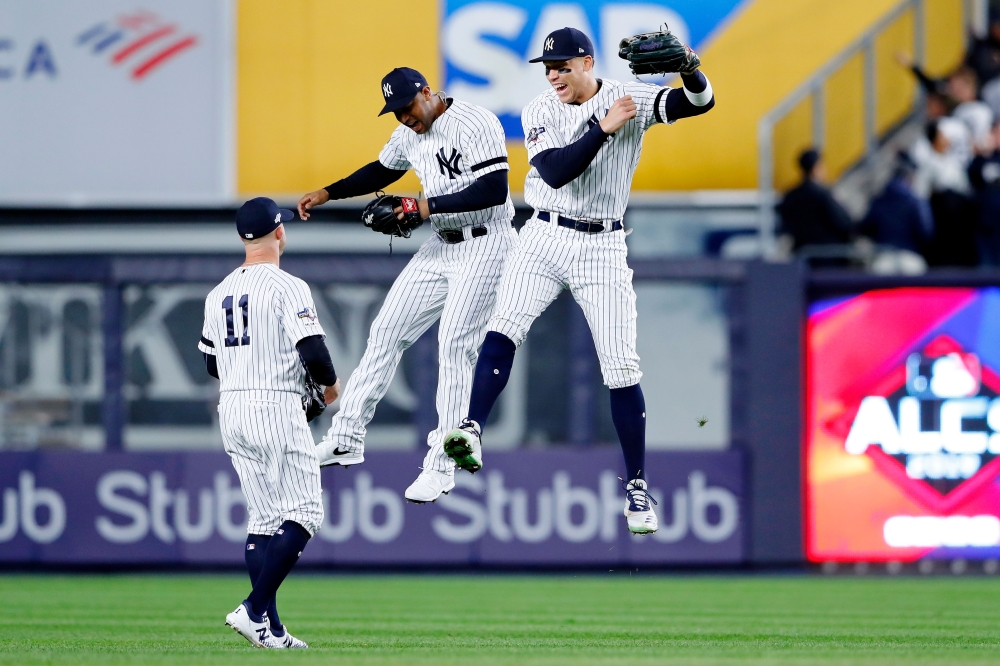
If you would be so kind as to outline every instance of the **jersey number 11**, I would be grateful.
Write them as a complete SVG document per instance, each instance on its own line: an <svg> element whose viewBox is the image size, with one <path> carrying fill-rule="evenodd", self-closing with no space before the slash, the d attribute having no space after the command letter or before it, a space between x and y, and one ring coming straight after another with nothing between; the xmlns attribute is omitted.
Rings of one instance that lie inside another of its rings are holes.
<svg viewBox="0 0 1000 666"><path fill-rule="evenodd" d="M249 308L248 295L246 293L240 297L238 304L242 311L243 333L242 338L238 339L235 336L234 323L233 296L227 296L223 301L222 306L226 312L227 334L225 341L225 347L231 347L250 344L249 329Z"/></svg>

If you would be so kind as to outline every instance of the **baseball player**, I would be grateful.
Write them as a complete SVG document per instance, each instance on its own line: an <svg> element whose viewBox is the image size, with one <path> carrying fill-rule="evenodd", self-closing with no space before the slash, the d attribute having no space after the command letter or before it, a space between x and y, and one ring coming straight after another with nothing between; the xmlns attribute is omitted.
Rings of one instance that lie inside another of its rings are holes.
<svg viewBox="0 0 1000 666"><path fill-rule="evenodd" d="M295 217L292 211L278 208L270 198L256 198L245 203L237 213L237 230L245 245L246 261L223 280L206 298L202 336L199 344L210 374L220 379L219 420L225 448L239 477L249 516L245 558L253 587L249 596L226 619L226 624L260 648L307 648L306 643L293 637L281 623L275 605L275 592L323 521L319 460L304 411L306 374L325 387L324 398L327 405L337 398L340 387L307 284L279 269L279 258L287 242L283 223Z"/></svg>
<svg viewBox="0 0 1000 666"><path fill-rule="evenodd" d="M511 225L514 211L507 185L508 164L504 133L498 118L486 109L433 92L419 71L399 67L382 78L381 87L385 103L380 115L393 112L399 123L376 160L324 189L304 195L298 204L301 217L308 218L308 210L327 201L371 193L388 186L413 168L424 187L427 199L385 197L370 204L364 216L366 224L377 230L376 209L388 210L391 231L399 235L396 223L414 226L429 218L436 232L422 246L395 281L371 327L367 348L356 370L350 376L340 408L319 447L321 465L348 465L362 462L366 427L391 381L404 351L439 318L439 378L436 398L439 426L426 437L429 448L420 475L405 491L407 501L431 502L454 487L454 463L442 452L443 435L458 422L467 409L476 358L493 307L504 261L518 239ZM385 199L394 200L387 209L379 203Z"/></svg>
<svg viewBox="0 0 1000 666"><path fill-rule="evenodd" d="M536 210L521 232L518 246L509 258L499 290L498 300L478 359L467 418L445 438L445 451L462 468L474 473L482 467L481 432L494 403L507 382L516 349L523 342L532 323L565 287L569 289L584 311L594 339L605 383L611 390L611 411L624 456L627 474L625 514L630 532L641 534L656 532L657 523L645 482L645 412L636 347L636 309L622 221L633 175L639 160L643 135L652 126L707 112L715 104L710 84L698 70L698 56L674 39L683 61L682 88L674 89L634 81L623 83L595 78L592 41L579 30L564 27L547 35L542 55L529 62L543 62L551 89L538 96L523 110L522 121L531 167L525 183L525 201Z"/></svg>

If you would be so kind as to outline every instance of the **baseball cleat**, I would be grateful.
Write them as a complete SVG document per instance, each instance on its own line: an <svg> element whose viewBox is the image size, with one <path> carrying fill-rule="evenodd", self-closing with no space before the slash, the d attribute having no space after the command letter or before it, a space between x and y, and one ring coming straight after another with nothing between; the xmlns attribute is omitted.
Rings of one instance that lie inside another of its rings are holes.
<svg viewBox="0 0 1000 666"><path fill-rule="evenodd" d="M472 473L481 470L483 465L481 447L481 428L477 422L466 418L459 427L453 430L446 436L443 446L445 453L454 460L458 467Z"/></svg>
<svg viewBox="0 0 1000 666"><path fill-rule="evenodd" d="M655 500L648 494L646 482L642 479L634 479L623 485L626 492L626 505L624 511L629 531L634 534L648 534L656 532L658 528L658 520L650 504L656 504Z"/></svg>
<svg viewBox="0 0 1000 666"><path fill-rule="evenodd" d="M434 502L442 494L446 494L455 487L454 472L447 473L425 468L417 478L406 490L404 494L405 499L414 503L421 503Z"/></svg>
<svg viewBox="0 0 1000 666"><path fill-rule="evenodd" d="M354 450L324 437L317 445L317 453L320 463L320 467L324 467L338 465L345 467L362 463L364 462L364 454L363 449Z"/></svg>
<svg viewBox="0 0 1000 666"><path fill-rule="evenodd" d="M241 635L256 648L279 649L284 649L285 645L273 636L269 628L266 616L259 622L254 621L250 616L248 608L248 602L244 600L234 611L227 615L225 624Z"/></svg>
<svg viewBox="0 0 1000 666"><path fill-rule="evenodd" d="M286 626L283 634L279 636L272 633L273 639L282 644L283 648L288 649L308 649L308 644L301 640L291 635Z"/></svg>

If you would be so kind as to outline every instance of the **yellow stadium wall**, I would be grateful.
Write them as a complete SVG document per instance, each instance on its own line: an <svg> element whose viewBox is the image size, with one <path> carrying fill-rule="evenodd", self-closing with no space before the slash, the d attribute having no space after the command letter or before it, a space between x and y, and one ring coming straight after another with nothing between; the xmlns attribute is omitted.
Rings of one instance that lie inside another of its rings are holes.
<svg viewBox="0 0 1000 666"><path fill-rule="evenodd" d="M377 86L384 73L396 66L412 66L426 75L432 87L439 87L440 58L438 45L439 7L437 0L387 0L365 3L345 3L326 0L239 0L237 12L237 50L238 88L237 110L238 188L242 194L263 193L290 195L316 189L373 160L395 126L393 116L376 117L383 101ZM638 190L740 189L756 187L757 156L756 127L759 119L820 67L897 4L896 0L749 0L701 52L704 70L712 82L718 104L710 114L650 131L633 185ZM850 63L827 88L829 158L841 169L861 154L857 128L860 116L860 66ZM957 0L927 0L928 70L942 74L959 63L964 46L961 3ZM908 108L913 86L890 59L893 48L912 49L907 17L878 45L879 84L886 90L879 103L879 127L887 126ZM776 130L776 180L792 179L794 154L809 141L811 120L807 110L798 110ZM528 168L525 148L519 143L510 145L511 189L520 192ZM372 26L385 26L385 16L393 16L393 25L406 26L407 40L384 40L374 49ZM408 174L392 190L414 192L420 188L415 176Z"/></svg>

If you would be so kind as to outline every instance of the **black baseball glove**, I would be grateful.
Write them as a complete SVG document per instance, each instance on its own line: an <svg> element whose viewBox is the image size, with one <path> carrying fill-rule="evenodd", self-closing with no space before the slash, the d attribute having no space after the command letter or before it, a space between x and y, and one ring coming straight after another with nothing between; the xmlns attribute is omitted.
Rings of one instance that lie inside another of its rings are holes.
<svg viewBox="0 0 1000 666"><path fill-rule="evenodd" d="M645 33L625 38L619 44L619 57L629 61L629 66L634 75L662 73L674 73L689 74L694 72L701 64L699 56L688 46L683 44L664 24L664 30L657 32Z"/></svg>
<svg viewBox="0 0 1000 666"><path fill-rule="evenodd" d="M305 395L302 396L302 402L307 421L310 422L322 414L326 408L326 404L324 394L324 388L320 385L306 372L305 381Z"/></svg>
<svg viewBox="0 0 1000 666"><path fill-rule="evenodd" d="M416 199L408 197L400 197L377 192L377 198L368 203L364 210L362 218L365 226L377 232L398 237L409 238L412 231L422 225L424 221L421 216ZM394 209L403 208L403 220L398 219Z"/></svg>

